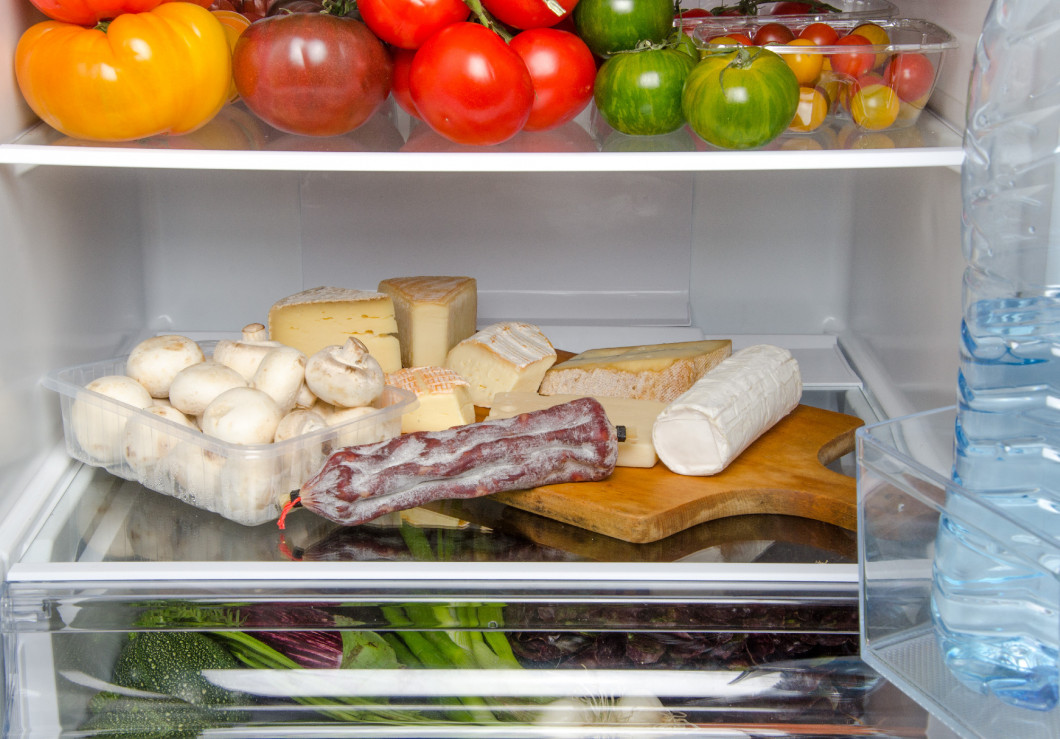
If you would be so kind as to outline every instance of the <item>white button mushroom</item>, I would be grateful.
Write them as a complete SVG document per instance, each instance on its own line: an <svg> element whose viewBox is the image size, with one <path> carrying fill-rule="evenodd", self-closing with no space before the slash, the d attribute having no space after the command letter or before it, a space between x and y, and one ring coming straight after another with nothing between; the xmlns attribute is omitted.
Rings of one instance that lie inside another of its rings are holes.
<svg viewBox="0 0 1060 739"><path fill-rule="evenodd" d="M321 400L334 405L349 408L369 405L382 394L385 382L384 374L377 360L369 354L367 347L358 339L350 337L343 346L327 346L308 359L305 372L306 385Z"/></svg>
<svg viewBox="0 0 1060 739"><path fill-rule="evenodd" d="M277 427L274 437L274 442L282 442L315 431L327 428L328 426L323 416L314 410L304 409L297 409L289 412L283 417Z"/></svg>
<svg viewBox="0 0 1060 739"><path fill-rule="evenodd" d="M282 460L285 477L284 489L291 490L297 489L321 467L332 446L322 437L303 443L293 443L283 453ZM310 433L327 429L328 426L323 416L315 410L296 409L284 416L277 428L274 438L276 443L298 438Z"/></svg>
<svg viewBox="0 0 1060 739"><path fill-rule="evenodd" d="M264 444L273 442L276 429L283 415L274 400L264 392L250 387L236 387L221 393L204 410L201 421L202 432L208 436L235 444Z"/></svg>
<svg viewBox="0 0 1060 739"><path fill-rule="evenodd" d="M163 459L182 441L179 430L168 428L165 424L153 423L147 418L139 416L130 419L125 428L123 436L124 458L142 482L148 477L158 474L154 468ZM154 417L166 419L199 435L198 427L185 415L171 406L153 405L144 409L144 413Z"/></svg>
<svg viewBox="0 0 1060 739"><path fill-rule="evenodd" d="M171 384L169 400L174 407L190 416L200 416L212 400L229 389L247 386L247 382L239 372L226 366L213 361L207 361L187 367L178 373Z"/></svg>
<svg viewBox="0 0 1060 739"><path fill-rule="evenodd" d="M269 395L276 401L282 412L286 413L295 407L299 392L304 383L307 358L303 352L292 347L282 346L271 349L262 359L250 382L250 387L261 390Z"/></svg>
<svg viewBox="0 0 1060 739"><path fill-rule="evenodd" d="M205 361L205 355L197 343L186 337L178 335L163 335L147 339L139 343L131 352L126 363L126 374L141 383L154 398L167 398L172 379L182 370L189 366Z"/></svg>
<svg viewBox="0 0 1060 739"><path fill-rule="evenodd" d="M108 465L120 462L122 458L122 436L128 419L140 410L153 404L153 400L146 388L132 378L124 375L108 375L89 382L84 388L131 407L124 407L103 400L86 393L79 393L74 400L70 412L70 423L74 436L82 451L99 464Z"/></svg>
<svg viewBox="0 0 1060 739"><path fill-rule="evenodd" d="M244 327L242 331L242 339L235 341L226 339L218 342L215 346L212 355L213 360L237 371L249 382L257 370L261 361L271 349L284 346L279 342L267 340L267 334L265 326L260 323L253 323Z"/></svg>
<svg viewBox="0 0 1060 739"><path fill-rule="evenodd" d="M328 425L336 430L335 447L344 447L379 442L396 436L400 428L400 417L397 418L397 424L394 429L390 429L368 417L379 409L369 406L363 406L352 408L335 408L326 418Z"/></svg>

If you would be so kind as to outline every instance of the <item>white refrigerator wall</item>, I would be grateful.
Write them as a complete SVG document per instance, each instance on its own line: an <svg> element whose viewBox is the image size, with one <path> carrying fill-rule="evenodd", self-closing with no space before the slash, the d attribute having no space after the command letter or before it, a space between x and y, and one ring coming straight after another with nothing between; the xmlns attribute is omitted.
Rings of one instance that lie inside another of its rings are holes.
<svg viewBox="0 0 1060 739"><path fill-rule="evenodd" d="M383 277L405 274L472 274L480 280L483 320L518 318L556 324L692 326L706 334L837 334L890 415L952 403L959 315L959 173L937 168L760 172L495 174L313 173L154 170L0 166L0 307L9 324L0 369L0 519L9 511L59 439L57 402L37 384L48 369L114 355L153 331L234 332L247 322L263 320L273 300L310 286L329 283L371 288ZM932 19L957 35L961 46L948 60L936 95L938 108L959 129L971 56L987 0L900 3L902 15ZM10 65L20 31L39 18L26 0L3 0L0 10L0 135L7 142L33 120L17 92Z"/></svg>

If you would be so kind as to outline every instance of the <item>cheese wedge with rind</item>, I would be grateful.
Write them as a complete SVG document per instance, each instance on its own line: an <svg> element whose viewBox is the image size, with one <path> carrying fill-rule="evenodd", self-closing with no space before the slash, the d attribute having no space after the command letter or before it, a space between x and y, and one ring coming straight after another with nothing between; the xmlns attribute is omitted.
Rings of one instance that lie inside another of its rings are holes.
<svg viewBox="0 0 1060 739"><path fill-rule="evenodd" d="M378 290L392 297L401 348L402 367L442 366L445 362L448 351L460 341L475 333L477 316L477 285L474 278L459 276L420 276L389 278L379 282Z"/></svg>
<svg viewBox="0 0 1060 739"><path fill-rule="evenodd" d="M456 372L469 383L473 405L489 408L496 393L510 391L537 391L545 372L554 364L557 357L555 349L539 327L532 324L512 321L496 323L486 327L454 346L447 355L446 366Z"/></svg>
<svg viewBox="0 0 1060 739"><path fill-rule="evenodd" d="M401 416L401 433L407 433L418 431L438 431L475 422L475 410L471 401L468 383L456 373L444 367L423 367L403 368L386 376L386 384L410 391L416 395L418 402Z"/></svg>
<svg viewBox="0 0 1060 739"><path fill-rule="evenodd" d="M648 345L590 349L551 367L543 379L540 391L543 395L566 394L590 395L596 397L621 397L669 402L691 387L693 383L731 354L731 340L704 340Z"/></svg>
<svg viewBox="0 0 1060 739"><path fill-rule="evenodd" d="M398 328L392 298L382 292L323 286L309 289L282 299L273 304L268 313L269 338L300 350L310 357L325 346L342 345L351 335L361 340L387 373L401 368L400 347L397 335Z"/></svg>
<svg viewBox="0 0 1060 739"><path fill-rule="evenodd" d="M654 422L652 436L658 456L669 469L677 474L705 476L720 473L752 443L798 405L802 395L802 382L798 363L787 349L763 344L745 348L735 353L705 375L661 412Z"/></svg>
<svg viewBox="0 0 1060 739"><path fill-rule="evenodd" d="M653 467L658 459L652 440L652 428L656 417L667 406L664 402L623 398L597 397L611 423L625 428L625 439L620 436L616 466L647 468ZM571 395L558 395L544 396L534 392L502 392L495 396L488 418L506 418L523 413L539 410L587 396Z"/></svg>

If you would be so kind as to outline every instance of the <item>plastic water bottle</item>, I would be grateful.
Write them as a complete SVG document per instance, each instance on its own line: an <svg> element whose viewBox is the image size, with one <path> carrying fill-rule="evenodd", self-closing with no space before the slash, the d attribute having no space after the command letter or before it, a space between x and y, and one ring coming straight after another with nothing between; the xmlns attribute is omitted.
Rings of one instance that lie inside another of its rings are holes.
<svg viewBox="0 0 1060 739"><path fill-rule="evenodd" d="M977 47L970 87L962 180L965 271L954 476L957 487L948 494L936 541L932 610L939 644L948 668L968 687L1021 707L1048 711L1057 705L1060 637L1060 179L1060 0L993 0Z"/></svg>

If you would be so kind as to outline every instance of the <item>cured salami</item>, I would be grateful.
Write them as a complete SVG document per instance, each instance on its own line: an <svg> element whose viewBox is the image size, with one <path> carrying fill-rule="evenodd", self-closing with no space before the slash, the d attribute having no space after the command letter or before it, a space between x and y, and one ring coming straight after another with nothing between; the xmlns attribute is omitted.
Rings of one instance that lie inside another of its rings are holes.
<svg viewBox="0 0 1060 739"><path fill-rule="evenodd" d="M614 470L618 450L617 433L599 402L591 398L582 398L567 403L505 419L490 420L434 432L415 432L382 442L345 448L332 453L318 474L306 482L299 492L301 505L339 524L356 525L393 511L407 509L438 500L469 498L563 482L593 481L605 478Z"/></svg>

